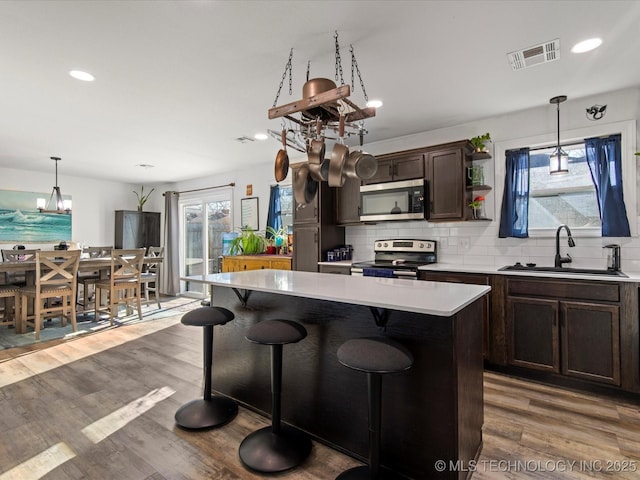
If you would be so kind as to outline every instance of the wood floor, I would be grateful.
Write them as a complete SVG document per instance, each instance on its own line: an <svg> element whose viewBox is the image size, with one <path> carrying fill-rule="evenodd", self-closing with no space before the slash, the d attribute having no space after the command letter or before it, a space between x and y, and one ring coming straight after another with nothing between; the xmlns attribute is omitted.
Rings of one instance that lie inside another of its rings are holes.
<svg viewBox="0 0 640 480"><path fill-rule="evenodd" d="M173 417L178 406L200 396L202 370L201 329L181 325L176 316L102 332L0 362L0 480L45 478L50 479L209 479L230 480L263 478L245 470L238 461L237 450L240 441L251 431L268 424L268 420L242 408L234 421L220 429L201 432L184 431L175 427ZM476 465L463 467L473 472L472 479L524 479L533 478L566 479L599 478L640 479L640 404L573 392L491 373L485 373L485 419L483 452ZM359 462L315 442L312 455L302 467L276 478L282 479L330 479ZM426 473L424 478L438 478Z"/></svg>

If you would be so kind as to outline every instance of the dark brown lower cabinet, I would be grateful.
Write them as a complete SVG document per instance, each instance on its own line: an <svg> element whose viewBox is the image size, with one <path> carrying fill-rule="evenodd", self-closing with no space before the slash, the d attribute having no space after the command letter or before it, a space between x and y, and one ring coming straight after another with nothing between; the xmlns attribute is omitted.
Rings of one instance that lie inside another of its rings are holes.
<svg viewBox="0 0 640 480"><path fill-rule="evenodd" d="M490 279L488 275L465 273L441 272L434 272L426 270L419 271L419 280L469 284L486 285L490 285ZM483 358L487 359L489 354L490 342L489 336L490 328L489 323L491 316L491 307L492 294L485 295L482 300L483 347Z"/></svg>
<svg viewBox="0 0 640 480"><path fill-rule="evenodd" d="M507 301L507 317L510 321L509 363L517 366L555 372L560 372L558 314L558 302L553 300L511 297Z"/></svg>
<svg viewBox="0 0 640 480"><path fill-rule="evenodd" d="M563 300L514 296L508 296L506 307L507 330L509 337L508 361L511 365L561 374L567 376L619 386L621 385L620 353L620 305L582 301ZM527 282L532 286L537 286L532 282Z"/></svg>

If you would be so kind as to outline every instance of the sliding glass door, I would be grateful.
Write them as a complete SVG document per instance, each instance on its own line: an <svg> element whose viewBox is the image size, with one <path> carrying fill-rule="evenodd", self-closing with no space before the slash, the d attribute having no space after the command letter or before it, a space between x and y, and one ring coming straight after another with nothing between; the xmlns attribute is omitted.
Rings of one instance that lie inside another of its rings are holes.
<svg viewBox="0 0 640 480"><path fill-rule="evenodd" d="M208 193L205 197L201 191L199 197L185 197L180 199L181 243L181 255L180 262L181 276L198 275L216 273L220 270L218 258L222 255L222 234L232 230L232 189L228 188L214 193ZM208 295L206 289L202 284L193 282L181 282L181 294L197 296Z"/></svg>

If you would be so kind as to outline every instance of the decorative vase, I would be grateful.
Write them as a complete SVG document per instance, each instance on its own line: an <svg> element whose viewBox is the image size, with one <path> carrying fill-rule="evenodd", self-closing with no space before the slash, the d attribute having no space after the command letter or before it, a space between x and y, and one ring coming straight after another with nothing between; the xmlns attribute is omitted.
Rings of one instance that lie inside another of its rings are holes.
<svg viewBox="0 0 640 480"><path fill-rule="evenodd" d="M143 211L143 206L141 205L138 206L138 211L141 212Z"/></svg>

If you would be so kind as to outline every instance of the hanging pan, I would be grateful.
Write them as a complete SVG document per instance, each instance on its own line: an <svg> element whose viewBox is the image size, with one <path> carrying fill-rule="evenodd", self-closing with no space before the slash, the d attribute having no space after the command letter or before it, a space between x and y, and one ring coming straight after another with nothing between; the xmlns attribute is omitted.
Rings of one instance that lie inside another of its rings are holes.
<svg viewBox="0 0 640 480"><path fill-rule="evenodd" d="M293 187L295 200L298 205L305 205L312 202L317 194L318 184L310 175L308 166L307 164L303 164L294 169Z"/></svg>
<svg viewBox="0 0 640 480"><path fill-rule="evenodd" d="M278 151L275 162L275 180L279 182L283 181L287 177L289 166L289 161L288 154L286 148L286 131L287 130L283 129L281 134L282 148Z"/></svg>
<svg viewBox="0 0 640 480"><path fill-rule="evenodd" d="M349 154L348 146L344 145L343 141L345 125L345 119L344 115L341 115L339 125L339 137L338 142L335 143L333 147L330 162L328 183L330 187L339 187L343 186L346 178L343 174L345 162Z"/></svg>
<svg viewBox="0 0 640 480"><path fill-rule="evenodd" d="M309 171L313 179L317 181L328 181L329 165L329 161L324 159L325 153L325 144L324 139L322 136L322 123L320 119L317 119L316 124L316 136L314 140L312 140L309 148L308 159Z"/></svg>

